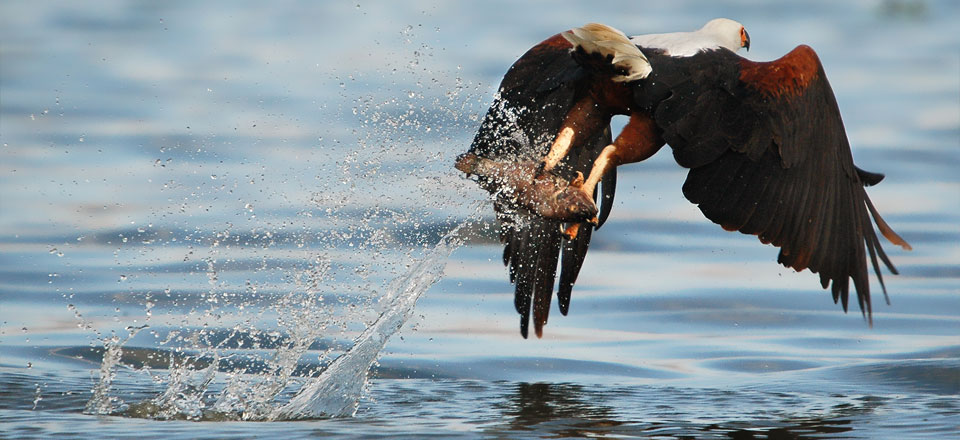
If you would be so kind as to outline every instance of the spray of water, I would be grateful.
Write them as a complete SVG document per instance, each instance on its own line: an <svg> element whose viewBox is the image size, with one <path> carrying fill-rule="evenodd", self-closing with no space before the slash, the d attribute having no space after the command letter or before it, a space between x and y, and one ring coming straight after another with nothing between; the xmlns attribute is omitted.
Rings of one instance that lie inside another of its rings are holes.
<svg viewBox="0 0 960 440"><path fill-rule="evenodd" d="M202 368L194 368L200 356L194 356L193 361L177 365L171 359L165 390L155 398L131 405L124 405L110 394L113 371L120 363L123 344L141 329L132 330L126 339L115 338L108 341L100 372L101 378L85 411L94 414L116 414L121 407L121 414L162 419L183 418L197 420L205 419L280 420L352 416L356 411L368 378L369 371L390 337L398 331L411 316L417 301L441 276L451 253L464 242L461 230L468 220L446 233L435 246L401 276L392 281L381 300L386 304L382 313L356 339L353 346L327 366L318 377L303 381L293 397L284 403L279 397L291 384L292 371L317 335L310 333L277 350L269 371L277 374L255 375L251 377L236 376L215 398L210 411L206 411L205 395L214 392L212 388L222 356L218 349L205 354L213 358Z"/></svg>
<svg viewBox="0 0 960 440"><path fill-rule="evenodd" d="M100 378L94 389L93 395L86 405L84 412L91 414L107 414L113 411L117 398L110 395L110 392L114 376L113 371L114 367L120 362L122 354L122 346L145 327L127 327L128 335L122 339L117 335L112 335L103 339L104 349L103 358L100 370Z"/></svg>
<svg viewBox="0 0 960 440"><path fill-rule="evenodd" d="M388 289L385 299L388 303L385 311L358 338L352 348L338 358L315 379L302 388L288 403L278 408L270 415L270 419L292 419L351 416L356 412L359 399L367 379L367 373L389 338L401 328L411 315L418 298L440 278L449 256L463 242L459 235L461 224L446 234L434 248L405 274L394 281Z"/></svg>
<svg viewBox="0 0 960 440"><path fill-rule="evenodd" d="M452 156L461 151L478 121L469 92L458 71L432 71L429 44L410 45L412 62L399 66L386 66L376 87L362 86L354 75L332 78L344 100L336 107L348 120L332 121L313 145L252 145L267 153L224 165L208 138L162 146L156 165L172 175L160 190L171 204L156 208L155 217L167 225L164 230L147 221L134 232L123 232L116 265L130 268L121 279L132 297L146 291L143 303L149 330L112 341L101 338L104 356L86 413L187 420L269 420L348 416L355 413L371 366L389 339L410 316L418 298L438 279L451 252L464 241L463 225L476 221L483 205L465 206L477 189L454 173ZM142 385L147 377L150 397L130 404L128 384ZM416 41L416 29L408 26L401 32L407 41ZM403 89L379 90L386 81ZM477 96L488 95L476 85ZM421 80L436 77L431 86Z"/></svg>

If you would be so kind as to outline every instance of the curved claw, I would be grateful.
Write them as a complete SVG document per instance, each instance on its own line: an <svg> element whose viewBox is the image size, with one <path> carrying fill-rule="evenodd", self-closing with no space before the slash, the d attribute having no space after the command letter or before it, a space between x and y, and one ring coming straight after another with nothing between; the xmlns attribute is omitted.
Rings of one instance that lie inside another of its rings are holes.
<svg viewBox="0 0 960 440"><path fill-rule="evenodd" d="M563 230L562 234L564 235L566 239L571 241L576 239L578 234L581 223L573 223Z"/></svg>
<svg viewBox="0 0 960 440"><path fill-rule="evenodd" d="M545 160L541 160L537 166L533 175L533 180L543 177L546 173L546 162Z"/></svg>
<svg viewBox="0 0 960 440"><path fill-rule="evenodd" d="M575 177L570 181L569 185L572 187L579 188L583 186L585 180L582 172L577 171L576 177Z"/></svg>

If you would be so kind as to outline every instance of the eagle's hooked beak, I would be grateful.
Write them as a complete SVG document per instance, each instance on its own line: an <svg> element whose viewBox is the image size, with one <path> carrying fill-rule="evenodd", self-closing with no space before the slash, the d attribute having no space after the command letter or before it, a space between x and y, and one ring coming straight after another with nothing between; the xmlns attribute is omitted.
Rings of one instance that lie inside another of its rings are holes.
<svg viewBox="0 0 960 440"><path fill-rule="evenodd" d="M749 35L745 29L746 28L741 28L741 47L745 48L748 52L750 48L750 39Z"/></svg>

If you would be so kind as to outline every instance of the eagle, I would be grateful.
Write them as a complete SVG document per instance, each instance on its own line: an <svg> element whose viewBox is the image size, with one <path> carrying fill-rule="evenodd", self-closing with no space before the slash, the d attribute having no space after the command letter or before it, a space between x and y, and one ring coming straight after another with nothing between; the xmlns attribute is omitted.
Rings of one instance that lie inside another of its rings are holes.
<svg viewBox="0 0 960 440"><path fill-rule="evenodd" d="M787 267L819 274L821 286L847 311L851 278L862 315L873 325L867 265L868 257L887 297L878 259L894 274L898 272L882 248L873 224L887 240L909 251L910 245L890 228L870 201L864 187L878 184L885 176L855 167L837 102L818 56L810 47L802 44L775 61L754 62L736 54L741 48L749 50L751 40L743 25L733 20L718 18L696 31L628 37L614 27L593 23L552 36L530 49L508 69L468 151L459 157L455 167L472 176L493 195L505 265L515 289L514 305L520 316L520 333L527 339L531 310L536 335L540 338L548 318L555 283L560 314L568 314L573 289L589 247L591 236L608 218L614 200L618 166L645 160L668 144L678 165L689 170L681 192L710 220L727 230L756 235L760 241L780 248L777 262ZM609 122L614 115L626 115L629 121L614 139Z"/></svg>

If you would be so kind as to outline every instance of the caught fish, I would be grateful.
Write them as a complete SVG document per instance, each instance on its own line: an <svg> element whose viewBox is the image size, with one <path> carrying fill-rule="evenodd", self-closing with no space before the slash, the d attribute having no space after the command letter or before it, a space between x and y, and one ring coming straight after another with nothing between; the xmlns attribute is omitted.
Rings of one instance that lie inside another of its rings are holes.
<svg viewBox="0 0 960 440"><path fill-rule="evenodd" d="M466 174L480 176L480 184L487 191L512 205L524 208L541 217L564 222L588 222L595 223L598 209L593 199L581 189L584 181L582 174L578 173L577 177L569 182L560 177L548 172L540 172L539 163L534 161L510 162L500 162L467 153L458 157L455 167Z"/></svg>

